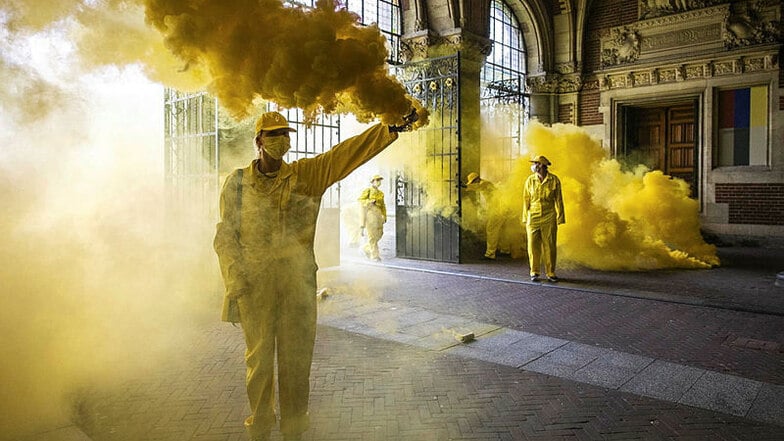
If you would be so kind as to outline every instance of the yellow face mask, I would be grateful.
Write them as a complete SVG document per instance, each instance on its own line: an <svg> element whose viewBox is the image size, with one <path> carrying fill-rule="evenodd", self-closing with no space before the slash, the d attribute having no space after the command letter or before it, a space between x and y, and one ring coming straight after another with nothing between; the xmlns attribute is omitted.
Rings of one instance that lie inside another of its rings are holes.
<svg viewBox="0 0 784 441"><path fill-rule="evenodd" d="M269 156L275 159L281 159L289 151L291 146L289 137L285 136L273 136L271 137L264 138L263 143L263 148Z"/></svg>

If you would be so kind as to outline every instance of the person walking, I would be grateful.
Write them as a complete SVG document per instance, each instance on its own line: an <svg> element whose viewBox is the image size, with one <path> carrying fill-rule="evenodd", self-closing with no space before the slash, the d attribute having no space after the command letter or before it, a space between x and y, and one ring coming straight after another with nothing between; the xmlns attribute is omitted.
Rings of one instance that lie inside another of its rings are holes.
<svg viewBox="0 0 784 441"><path fill-rule="evenodd" d="M387 213L384 198L384 194L380 187L383 177L379 175L374 175L370 181L371 186L363 190L358 200L360 204L362 222L361 227L367 232L367 241L363 249L365 256L369 259L376 261L380 261L378 243L383 235L383 226L386 222L387 218Z"/></svg>
<svg viewBox="0 0 784 441"><path fill-rule="evenodd" d="M531 169L533 174L529 176L525 182L523 190L523 205L522 218L526 228L531 281L539 281L542 257L544 258L545 274L548 281L557 283L556 268L557 251L556 246L558 225L565 223L565 217L560 178L547 171L551 163L545 156L537 156L532 162Z"/></svg>
<svg viewBox="0 0 784 441"><path fill-rule="evenodd" d="M409 130L418 117L415 109L406 117L404 126L375 125L359 135L343 141L330 150L314 157L287 163L282 159L290 147L290 132L294 132L283 115L277 112L264 112L255 124L255 141L258 157L245 168L236 170L226 178L220 197L220 217L214 241L226 290L222 320L241 322L246 344L246 385L251 414L245 421L246 430L253 441L268 440L276 421L274 371L276 356L281 430L286 441L298 440L308 428L309 379L316 331L316 271L314 241L316 222L322 197L327 188L382 151L398 138L398 132Z"/></svg>

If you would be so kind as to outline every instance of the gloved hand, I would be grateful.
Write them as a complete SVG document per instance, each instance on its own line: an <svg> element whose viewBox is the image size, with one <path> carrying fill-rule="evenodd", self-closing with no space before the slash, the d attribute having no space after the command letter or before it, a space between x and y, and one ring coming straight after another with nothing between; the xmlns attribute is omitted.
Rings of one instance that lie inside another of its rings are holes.
<svg viewBox="0 0 784 441"><path fill-rule="evenodd" d="M411 131L413 123L419 119L419 115L417 113L416 109L412 109L410 113L404 117L403 116L404 123L403 125L395 126L389 126L390 132L400 132Z"/></svg>

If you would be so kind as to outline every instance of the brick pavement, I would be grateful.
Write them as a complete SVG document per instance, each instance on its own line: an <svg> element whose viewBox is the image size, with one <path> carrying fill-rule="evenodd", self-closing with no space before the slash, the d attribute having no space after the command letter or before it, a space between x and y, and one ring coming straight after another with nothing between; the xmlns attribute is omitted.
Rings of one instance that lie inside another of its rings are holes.
<svg viewBox="0 0 784 441"><path fill-rule="evenodd" d="M752 311L774 311L783 303L780 288L771 289L783 252L761 253L759 249L719 250L726 267L705 272L673 271L633 274L595 273L573 268L562 273L572 280L557 287L530 284L521 276L516 279L521 263L508 261L451 265L403 261L436 272L407 271L349 262L338 271L321 271L320 283L338 293L350 293L365 302L387 302L437 317L448 315L517 332L525 332L613 351L617 351L784 388L784 359L772 344L784 344L784 323L780 314L743 312L737 306L750 305ZM312 425L306 440L366 440L687 439L727 439L784 440L784 427L717 412L521 369L500 363L389 340L395 321L388 317L378 336L372 337L333 326L319 325L313 368L311 402ZM244 389L243 342L239 330L223 324L209 326L183 359L142 378L130 379L115 387L85 390L79 402L78 425L93 441L198 440L246 440L241 424L248 410ZM329 321L331 302L321 302L321 323ZM399 259L386 259L384 264L399 264ZM446 271L475 277L439 274ZM388 243L381 253L392 253Z"/></svg>
<svg viewBox="0 0 784 441"><path fill-rule="evenodd" d="M784 428L723 414L524 371L515 368L373 338L320 325L315 352L311 400L312 425L306 440L462 440L643 439L778 440L784 438ZM83 398L80 426L93 441L198 440L245 440L241 422L247 410L242 383L242 338L231 326L215 325L193 346L188 358L175 369L162 370L143 379L130 380L112 390L92 391ZM276 430L272 439L281 439Z"/></svg>
<svg viewBox="0 0 784 441"><path fill-rule="evenodd" d="M320 440L432 440L465 439L497 440L556 439L784 439L784 427L571 380L457 354L389 341L401 317L372 315L381 332L375 338L330 326L319 325L313 368L311 401L312 427L305 439ZM782 354L736 345L745 338L782 342L782 317L591 293L552 287L391 269L365 265L344 265L340 271L323 271L319 282L333 290L333 297L349 294L365 302L388 302L437 319L448 314L469 323L481 322L605 349L619 351L781 386L782 382ZM198 440L245 440L241 422L248 411L243 383L243 342L239 330L220 323L208 328L183 359L144 378L130 379L115 388L85 391L81 399L78 424L93 441ZM329 299L320 305L322 322L327 322L337 303ZM409 312L404 320L415 321Z"/></svg>

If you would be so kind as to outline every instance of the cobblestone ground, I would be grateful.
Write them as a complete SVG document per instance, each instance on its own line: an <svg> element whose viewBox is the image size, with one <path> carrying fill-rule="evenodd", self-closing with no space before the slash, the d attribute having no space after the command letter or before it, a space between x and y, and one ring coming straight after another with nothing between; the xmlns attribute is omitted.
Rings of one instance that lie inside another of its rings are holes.
<svg viewBox="0 0 784 441"><path fill-rule="evenodd" d="M318 329L311 383L311 428L306 434L306 440L670 440L784 440L784 427L577 382L494 363L354 333L321 324ZM724 272L661 273L627 278L604 275L587 290L566 283L559 286L500 280L506 270L489 268L481 278L397 269L355 262L320 273L320 285L331 289L333 295L351 295L437 314L446 314L503 327L765 382L784 396L784 315L736 310L727 302L748 300L760 308L780 303L757 262L747 268L727 268ZM78 426L95 441L245 441L242 422L248 411L244 385L243 340L239 328L217 323L208 326L182 356L111 388L103 387L83 391L78 408ZM637 289L659 290L656 299L617 294L615 283L631 294ZM320 303L323 317L329 314L330 301ZM599 285L611 286L614 293L602 293ZM673 286L660 279L665 276L673 281ZM711 278L688 282L706 274ZM784 402L772 411L780 413ZM276 429L273 440L282 439ZM695 301L682 302L688 296Z"/></svg>
<svg viewBox="0 0 784 441"><path fill-rule="evenodd" d="M508 367L417 348L319 326L313 367L311 402L312 426L305 439L314 440L438 440L617 439L784 440L784 429L731 416L591 386ZM186 358L141 379L130 380L112 390L90 391L82 399L80 427L95 441L196 440L246 440L241 423L248 410L243 386L242 339L238 330L222 324L206 330L201 341L195 342ZM276 430L272 439L281 439Z"/></svg>

